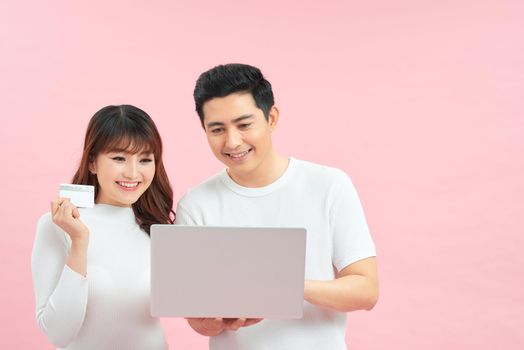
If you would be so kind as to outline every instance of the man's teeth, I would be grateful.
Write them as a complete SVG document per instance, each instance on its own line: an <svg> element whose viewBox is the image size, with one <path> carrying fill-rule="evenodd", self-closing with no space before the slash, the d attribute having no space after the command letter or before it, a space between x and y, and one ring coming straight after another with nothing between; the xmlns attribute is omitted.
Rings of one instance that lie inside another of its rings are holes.
<svg viewBox="0 0 524 350"><path fill-rule="evenodd" d="M230 157L235 158L240 158L246 155L249 151L248 149L247 151L245 151L241 153L233 154L229 154Z"/></svg>
<svg viewBox="0 0 524 350"><path fill-rule="evenodd" d="M120 185L124 187L131 188L138 186L138 182L116 182Z"/></svg>

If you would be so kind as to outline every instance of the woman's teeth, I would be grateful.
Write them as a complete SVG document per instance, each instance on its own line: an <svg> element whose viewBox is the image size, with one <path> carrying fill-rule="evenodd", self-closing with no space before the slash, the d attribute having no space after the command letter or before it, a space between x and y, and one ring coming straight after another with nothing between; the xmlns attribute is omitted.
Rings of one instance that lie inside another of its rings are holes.
<svg viewBox="0 0 524 350"><path fill-rule="evenodd" d="M121 186L128 188L133 188L137 186L138 186L138 182L118 182L117 180L117 183Z"/></svg>

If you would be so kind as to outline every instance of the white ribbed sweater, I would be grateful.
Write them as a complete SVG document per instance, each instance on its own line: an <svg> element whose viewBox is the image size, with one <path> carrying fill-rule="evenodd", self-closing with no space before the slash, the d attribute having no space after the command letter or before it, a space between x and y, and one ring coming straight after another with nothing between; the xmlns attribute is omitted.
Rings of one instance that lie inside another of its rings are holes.
<svg viewBox="0 0 524 350"><path fill-rule="evenodd" d="M79 209L82 220L90 230L87 269L87 277L82 276L69 268L65 263L71 244L69 236L52 222L50 213L44 214L38 222L32 257L33 282L36 300L36 318L38 325L54 345L62 349L75 350L130 349L168 349L159 320L150 316L150 238L138 225L132 209L99 204L90 209Z"/></svg>

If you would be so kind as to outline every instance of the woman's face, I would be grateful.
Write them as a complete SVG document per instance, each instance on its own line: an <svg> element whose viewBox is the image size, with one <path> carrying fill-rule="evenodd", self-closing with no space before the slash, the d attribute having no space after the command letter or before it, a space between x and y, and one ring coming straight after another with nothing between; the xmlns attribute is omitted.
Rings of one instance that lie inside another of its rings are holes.
<svg viewBox="0 0 524 350"><path fill-rule="evenodd" d="M125 207L129 207L138 200L151 184L155 174L155 161L153 153L139 153L119 152L113 152L99 153L90 165L90 171L96 175L99 185L99 191L96 199L96 203Z"/></svg>

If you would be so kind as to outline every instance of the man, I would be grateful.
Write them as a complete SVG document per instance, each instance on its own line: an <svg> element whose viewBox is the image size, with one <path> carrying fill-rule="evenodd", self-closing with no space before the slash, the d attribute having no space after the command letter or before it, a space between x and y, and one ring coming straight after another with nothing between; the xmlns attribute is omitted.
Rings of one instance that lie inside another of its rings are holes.
<svg viewBox="0 0 524 350"><path fill-rule="evenodd" d="M241 64L228 64L218 66L202 74L197 81L194 93L196 109L212 152L228 168L187 193L177 206L177 223L187 225L305 227L307 231L306 269L304 317L298 320L214 319L188 319L190 326L201 334L210 336L210 349L273 349L312 349L335 350L346 349L345 340L346 312L372 309L378 298L378 281L374 247L357 194L348 176L341 170L282 156L274 150L271 135L278 123L279 111L275 105L271 85L257 68Z"/></svg>

